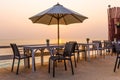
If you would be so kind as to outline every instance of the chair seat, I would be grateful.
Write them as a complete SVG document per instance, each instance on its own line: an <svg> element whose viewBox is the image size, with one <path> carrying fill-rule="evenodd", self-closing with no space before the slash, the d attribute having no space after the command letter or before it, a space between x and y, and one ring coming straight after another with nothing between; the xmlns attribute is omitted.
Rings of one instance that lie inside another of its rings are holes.
<svg viewBox="0 0 120 80"><path fill-rule="evenodd" d="M66 59L62 56L51 56L50 59L55 60L63 60Z"/></svg>
<svg viewBox="0 0 120 80"><path fill-rule="evenodd" d="M50 59L55 60L69 60L71 58L69 57L58 56L51 56Z"/></svg>
<svg viewBox="0 0 120 80"><path fill-rule="evenodd" d="M96 48L93 50L104 50L104 48L102 48L98 47L100 48Z"/></svg>
<svg viewBox="0 0 120 80"><path fill-rule="evenodd" d="M74 50L77 52L85 52L87 50L83 50L82 49L78 50Z"/></svg>
<svg viewBox="0 0 120 80"><path fill-rule="evenodd" d="M16 59L20 59L18 58L23 59L28 58L32 56L24 55L22 53L22 56L21 54L19 58L19 56L15 56Z"/></svg>

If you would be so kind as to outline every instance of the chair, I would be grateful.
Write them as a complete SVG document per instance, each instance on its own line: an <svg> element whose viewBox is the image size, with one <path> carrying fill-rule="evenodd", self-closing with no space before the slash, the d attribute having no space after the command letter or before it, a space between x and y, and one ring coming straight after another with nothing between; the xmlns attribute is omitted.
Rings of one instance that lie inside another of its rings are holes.
<svg viewBox="0 0 120 80"><path fill-rule="evenodd" d="M77 49L78 51L78 45L76 41L69 41L70 44L72 44L74 49L72 50L71 57L73 56L74 58L74 62L76 68L77 66L76 58L75 53ZM57 53L57 55L62 55L58 53Z"/></svg>
<svg viewBox="0 0 120 80"><path fill-rule="evenodd" d="M73 75L74 75L73 66L71 57L72 55L72 51L75 49L73 44L71 43L66 43L65 46L64 50L63 55L55 55L56 52L54 48L52 48L48 47L48 49L50 52L49 64L48 69L48 73L50 73L50 61L53 61L53 77L55 77L55 73L56 61L60 60L64 60L65 71L66 69L67 71L66 60L70 61L71 65L71 70Z"/></svg>
<svg viewBox="0 0 120 80"><path fill-rule="evenodd" d="M77 49L78 51L78 45L76 41L69 41L70 44L72 44L74 49L72 50L71 55L72 53L71 58L73 55L74 58L74 63L76 68L77 66L75 54Z"/></svg>
<svg viewBox="0 0 120 80"><path fill-rule="evenodd" d="M20 52L17 45L15 43L11 43L10 45L13 51L13 60L12 64L11 73L13 71L15 59L19 60L18 61L17 70L16 71L16 75L18 75L20 62L21 59L26 59L27 57L28 63L28 68L30 68L29 59L30 56L28 56L24 54L22 54L24 55L20 54Z"/></svg>
<svg viewBox="0 0 120 80"><path fill-rule="evenodd" d="M92 51L93 50L95 50L95 58L96 56L96 51L100 50L98 51L100 51L100 55L102 55L102 51L105 49L102 47L102 42L99 40L95 40L91 42L97 45L93 45ZM104 55L104 57L105 57L105 56Z"/></svg>
<svg viewBox="0 0 120 80"><path fill-rule="evenodd" d="M116 70L116 66L119 70L120 60L120 44L119 43L115 43L115 48L117 56L116 59L114 67L114 73Z"/></svg>
<svg viewBox="0 0 120 80"><path fill-rule="evenodd" d="M86 52L85 45L78 45L77 50L76 48L77 56L77 63L80 58L79 55L80 57L80 53L84 53L85 62L87 60L87 56Z"/></svg>
<svg viewBox="0 0 120 80"><path fill-rule="evenodd" d="M104 48L105 52L110 53L112 49L112 42L108 40L104 40Z"/></svg>

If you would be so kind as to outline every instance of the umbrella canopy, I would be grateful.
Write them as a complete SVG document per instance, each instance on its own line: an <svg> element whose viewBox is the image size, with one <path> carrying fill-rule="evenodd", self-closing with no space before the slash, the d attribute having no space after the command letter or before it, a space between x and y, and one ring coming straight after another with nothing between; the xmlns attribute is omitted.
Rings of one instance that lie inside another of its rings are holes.
<svg viewBox="0 0 120 80"><path fill-rule="evenodd" d="M40 23L50 25L57 24L58 26L58 46L59 44L59 36L60 38L59 31L59 24L68 25L68 24L77 23L81 23L86 19L88 18L78 13L64 7L58 3L57 4L50 8L40 13L38 13L38 14L33 16L29 18L33 23Z"/></svg>

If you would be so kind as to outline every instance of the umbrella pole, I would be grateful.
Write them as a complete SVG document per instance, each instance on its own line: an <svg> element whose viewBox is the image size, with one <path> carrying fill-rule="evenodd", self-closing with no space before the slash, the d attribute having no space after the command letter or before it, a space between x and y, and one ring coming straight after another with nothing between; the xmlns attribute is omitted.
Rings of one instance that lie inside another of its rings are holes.
<svg viewBox="0 0 120 80"><path fill-rule="evenodd" d="M58 47L59 45L59 37L60 39L59 30L59 19L57 20L58 22Z"/></svg>

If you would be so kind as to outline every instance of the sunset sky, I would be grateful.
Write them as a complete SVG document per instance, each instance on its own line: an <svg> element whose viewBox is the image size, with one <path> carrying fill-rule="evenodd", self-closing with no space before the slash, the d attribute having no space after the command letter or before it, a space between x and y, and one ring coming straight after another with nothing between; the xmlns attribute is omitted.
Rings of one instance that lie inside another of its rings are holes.
<svg viewBox="0 0 120 80"><path fill-rule="evenodd" d="M108 35L108 21L107 13L108 5L111 5L111 7L120 7L120 0L0 0L0 39L57 39L57 25L48 25L38 24L34 24L27 18L29 18L34 15L51 7L59 2L59 4L63 5L63 6L81 14L88 17L83 23L72 24L68 25L60 25L60 38L63 39L71 39L75 40L80 39L84 39L88 37L92 39L107 39Z"/></svg>

